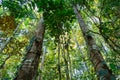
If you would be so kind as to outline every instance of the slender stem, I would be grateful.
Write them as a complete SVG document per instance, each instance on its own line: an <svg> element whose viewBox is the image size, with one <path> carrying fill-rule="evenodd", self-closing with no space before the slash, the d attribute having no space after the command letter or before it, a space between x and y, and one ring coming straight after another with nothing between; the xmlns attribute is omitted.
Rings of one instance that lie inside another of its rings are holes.
<svg viewBox="0 0 120 80"><path fill-rule="evenodd" d="M59 80L61 80L61 72L60 59L60 40L58 43L58 68L59 76Z"/></svg>

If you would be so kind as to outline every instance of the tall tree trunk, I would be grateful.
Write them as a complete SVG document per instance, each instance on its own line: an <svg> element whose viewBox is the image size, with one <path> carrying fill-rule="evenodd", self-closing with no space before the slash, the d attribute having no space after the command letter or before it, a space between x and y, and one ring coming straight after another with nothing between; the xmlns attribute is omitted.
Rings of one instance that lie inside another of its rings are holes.
<svg viewBox="0 0 120 80"><path fill-rule="evenodd" d="M44 66L44 63L46 51L46 47L44 47L44 51L42 57L42 59L40 67L41 72L39 76L40 76L40 79L38 80L43 80L42 75L43 70Z"/></svg>
<svg viewBox="0 0 120 80"><path fill-rule="evenodd" d="M68 61L69 65L68 63L69 75L70 79L68 80L72 80L72 74L71 63L71 59L69 49L69 47L67 47L67 55ZM67 42L68 41L67 45L69 45L70 41L70 37L68 37L68 38Z"/></svg>
<svg viewBox="0 0 120 80"><path fill-rule="evenodd" d="M60 59L60 40L58 43L58 70L59 80L61 80L61 72ZM58 39L59 41L59 38Z"/></svg>
<svg viewBox="0 0 120 80"><path fill-rule="evenodd" d="M69 70L68 65L68 61L66 57L67 56L68 56L66 52L64 51L66 50L65 47L65 43L63 42L63 48L62 51L64 53L62 53L65 64L66 70L65 68L66 74L66 80L70 80L69 77ZM63 40L64 41L64 37L63 36Z"/></svg>
<svg viewBox="0 0 120 80"><path fill-rule="evenodd" d="M66 80L70 80L69 67L69 60L70 62L69 57L68 49L69 45L68 47L69 43L69 39L68 36L69 38L68 34L66 38L65 36L67 35L63 35L62 44L63 42L63 50L61 51L63 51L62 55L63 53L63 57L66 67Z"/></svg>
<svg viewBox="0 0 120 80"><path fill-rule="evenodd" d="M114 74L113 76L111 69L110 71L108 67L105 62L105 61L102 56L93 38L88 32L87 26L86 25L79 12L77 8L77 5L73 5L73 7L74 11L79 23L81 29L85 40L89 51L89 55L90 59L93 64L95 70L97 74L99 80L115 80Z"/></svg>
<svg viewBox="0 0 120 80"><path fill-rule="evenodd" d="M26 56L25 54L25 59L23 61L22 65L19 70L17 74L15 79L13 80L32 80L34 78L37 71L40 57L42 53L42 46L43 40L45 29L44 25L43 24L43 16L37 26L36 33L30 44L31 44L31 46L27 52Z"/></svg>

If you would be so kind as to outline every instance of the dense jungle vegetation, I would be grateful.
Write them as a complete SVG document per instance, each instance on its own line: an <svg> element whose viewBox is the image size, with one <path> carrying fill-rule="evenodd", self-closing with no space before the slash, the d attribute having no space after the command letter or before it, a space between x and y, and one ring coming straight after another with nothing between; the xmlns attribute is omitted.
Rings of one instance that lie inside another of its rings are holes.
<svg viewBox="0 0 120 80"><path fill-rule="evenodd" d="M120 0L0 0L0 80L120 80Z"/></svg>

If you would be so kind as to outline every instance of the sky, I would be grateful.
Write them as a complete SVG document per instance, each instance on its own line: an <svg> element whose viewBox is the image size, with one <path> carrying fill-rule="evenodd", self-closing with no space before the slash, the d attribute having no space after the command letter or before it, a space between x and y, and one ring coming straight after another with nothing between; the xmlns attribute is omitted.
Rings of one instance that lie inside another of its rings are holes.
<svg viewBox="0 0 120 80"><path fill-rule="evenodd" d="M0 5L2 1L3 0L0 0Z"/></svg>

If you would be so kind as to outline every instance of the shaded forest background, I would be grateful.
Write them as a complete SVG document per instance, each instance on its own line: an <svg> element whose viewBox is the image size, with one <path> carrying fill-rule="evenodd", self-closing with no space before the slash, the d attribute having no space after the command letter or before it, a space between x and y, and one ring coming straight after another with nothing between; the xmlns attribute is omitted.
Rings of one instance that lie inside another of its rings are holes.
<svg viewBox="0 0 120 80"><path fill-rule="evenodd" d="M120 80L120 0L0 0L0 80L58 80Z"/></svg>

